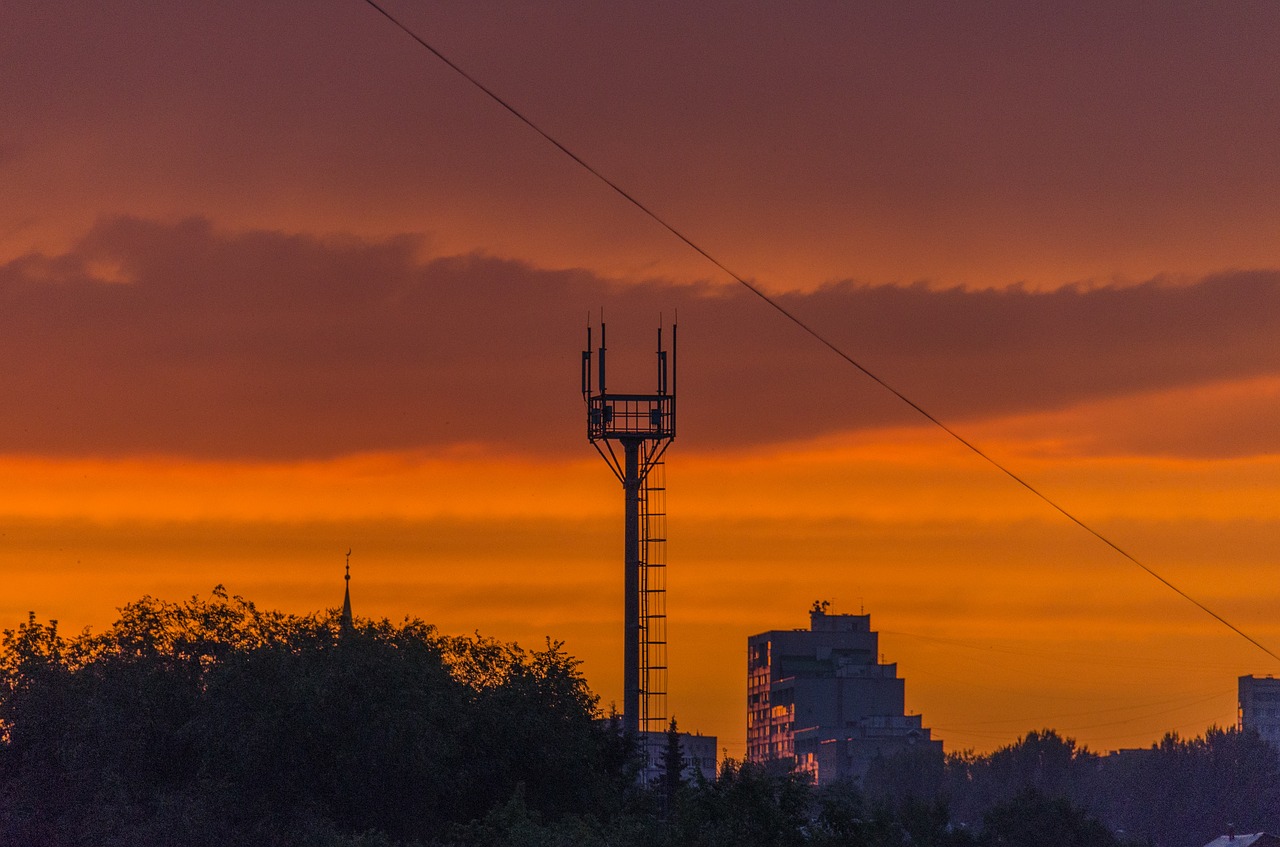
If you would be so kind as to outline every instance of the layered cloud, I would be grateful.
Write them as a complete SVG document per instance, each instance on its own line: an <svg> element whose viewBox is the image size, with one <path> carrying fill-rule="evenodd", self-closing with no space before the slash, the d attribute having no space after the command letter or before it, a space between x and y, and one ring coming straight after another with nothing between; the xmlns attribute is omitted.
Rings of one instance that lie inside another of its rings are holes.
<svg viewBox="0 0 1280 847"><path fill-rule="evenodd" d="M608 280L582 270L551 270L482 255L423 257L421 243L410 236L377 241L260 231L221 231L204 218L165 222L119 217L102 221L64 254L28 254L0 268L0 296L7 324L0 346L8 366L0 380L7 402L0 437L8 452L59 455L169 454L211 458L307 458L362 452L475 446L550 454L581 450L583 423L577 373L589 311L608 320L612 390L651 391L655 326L680 314L680 440L695 449L775 443L875 426L913 424L920 419L740 286ZM777 301L925 407L958 424L1104 404L1117 441L1133 452L1265 452L1267 414L1252 398L1280 376L1280 272L1256 271L1121 287L973 290L838 284L779 296ZM1238 408L1203 403L1197 416L1178 417L1195 402L1168 404L1160 421L1124 414L1129 398L1196 394L1210 385ZM1215 443L1169 438L1180 426Z"/></svg>
<svg viewBox="0 0 1280 847"><path fill-rule="evenodd" d="M1280 9L1269 4L1181 8L1176 15L1143 15L1096 0L1053 7L1006 3L987 6L726 3L656 8L646 2L522 4L505 0L445 7L398 0L388 4L424 37L676 224L771 285L811 287L848 273L876 283L930 279L975 285L1152 276L1169 270L1199 274L1228 266L1276 266L1280 83L1274 51ZM705 272L699 261L365 5L337 0L296 5L227 0L214 6L80 3L52 12L45 4L9 3L0 8L0 30L19 34L0 53L0 173L7 203L0 211L0 256L10 258L33 244L60 246L102 212L202 214L243 227L350 230L376 237L399 231L430 231L447 254L480 248L546 266L583 266L620 275L655 266L661 275L687 280Z"/></svg>

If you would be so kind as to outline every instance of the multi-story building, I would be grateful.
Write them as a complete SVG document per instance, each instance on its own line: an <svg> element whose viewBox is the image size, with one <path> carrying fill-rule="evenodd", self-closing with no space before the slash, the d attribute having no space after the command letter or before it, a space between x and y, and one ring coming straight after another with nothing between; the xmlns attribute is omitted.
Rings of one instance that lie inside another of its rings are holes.
<svg viewBox="0 0 1280 847"><path fill-rule="evenodd" d="M876 756L889 756L908 747L927 745L941 752L941 741L933 740L919 715L905 715L904 680L897 676L896 664L879 662L878 634L870 629L870 615L827 614L826 604L814 603L808 630L775 630L748 637L748 701L747 760L756 763L778 762L811 773L818 785L839 779L861 780Z"/></svg>
<svg viewBox="0 0 1280 847"><path fill-rule="evenodd" d="M712 783L717 777L717 737L696 733L678 732L679 738L683 780L692 781L701 778ZM664 769L662 759L667 746L667 733L640 732L640 740L645 756L645 764L641 777L643 782L650 784L662 777Z"/></svg>
<svg viewBox="0 0 1280 847"><path fill-rule="evenodd" d="M1244 730L1254 729L1267 742L1280 749L1280 680L1269 675L1265 678L1250 675L1238 677L1239 727Z"/></svg>

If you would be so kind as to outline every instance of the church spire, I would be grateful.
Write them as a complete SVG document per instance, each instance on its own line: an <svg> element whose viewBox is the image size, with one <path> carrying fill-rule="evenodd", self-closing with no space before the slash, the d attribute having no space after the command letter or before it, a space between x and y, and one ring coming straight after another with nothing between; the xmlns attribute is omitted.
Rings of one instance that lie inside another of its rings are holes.
<svg viewBox="0 0 1280 847"><path fill-rule="evenodd" d="M340 625L342 633L347 633L353 631L353 621L349 587L350 579L350 556L352 552L350 548L347 553L345 578L346 586Z"/></svg>

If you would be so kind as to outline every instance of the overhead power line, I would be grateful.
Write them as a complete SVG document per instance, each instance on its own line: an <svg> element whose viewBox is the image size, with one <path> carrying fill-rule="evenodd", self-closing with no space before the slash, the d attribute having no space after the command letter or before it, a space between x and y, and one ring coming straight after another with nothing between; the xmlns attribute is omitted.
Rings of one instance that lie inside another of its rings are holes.
<svg viewBox="0 0 1280 847"><path fill-rule="evenodd" d="M746 278L734 271L663 217L542 128L505 99L444 54L374 0L364 0L367 4L476 88L632 205L837 356L869 378L965 447L1083 530L1174 592L1278 662L1280 656L1122 548L949 426L868 368Z"/></svg>

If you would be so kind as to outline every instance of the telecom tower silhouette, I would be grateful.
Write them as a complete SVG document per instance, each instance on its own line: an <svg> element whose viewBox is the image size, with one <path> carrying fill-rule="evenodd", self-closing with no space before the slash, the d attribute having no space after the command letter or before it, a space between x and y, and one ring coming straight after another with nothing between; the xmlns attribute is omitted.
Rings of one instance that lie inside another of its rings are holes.
<svg viewBox="0 0 1280 847"><path fill-rule="evenodd" d="M620 394L607 391L605 325L601 322L598 358L593 362L591 326L587 330L587 346L582 358L582 394L587 406L587 433L589 442L596 448L624 487L624 574L623 727L625 731L662 733L667 729L665 710L667 671L666 657L665 570L665 488L662 457L675 436L676 326L671 327L670 371L659 327L657 357L657 390L655 394ZM593 369L598 373L598 391L592 387Z"/></svg>

